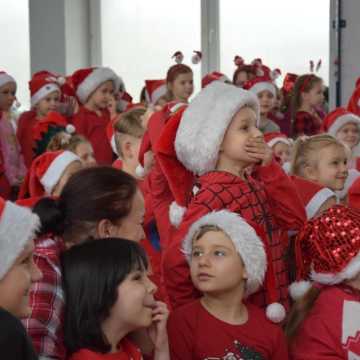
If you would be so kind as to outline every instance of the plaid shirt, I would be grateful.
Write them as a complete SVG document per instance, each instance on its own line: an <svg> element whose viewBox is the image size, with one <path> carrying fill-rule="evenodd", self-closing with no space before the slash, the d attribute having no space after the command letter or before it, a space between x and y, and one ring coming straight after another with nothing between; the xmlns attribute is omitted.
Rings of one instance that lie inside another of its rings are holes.
<svg viewBox="0 0 360 360"><path fill-rule="evenodd" d="M23 323L32 339L34 346L40 357L44 357L56 359L65 359L66 355L66 351L64 345L63 324L64 298L61 284L62 280L60 262L60 255L64 248L63 242L61 238L54 238L44 237L35 240L34 261L43 274L43 278L39 281L33 284L30 293L30 299L31 315Z"/></svg>

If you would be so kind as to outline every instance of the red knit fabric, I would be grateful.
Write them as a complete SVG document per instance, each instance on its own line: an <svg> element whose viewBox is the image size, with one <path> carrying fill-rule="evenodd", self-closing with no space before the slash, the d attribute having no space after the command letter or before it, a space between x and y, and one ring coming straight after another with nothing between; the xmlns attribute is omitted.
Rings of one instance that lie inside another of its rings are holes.
<svg viewBox="0 0 360 360"><path fill-rule="evenodd" d="M316 117L307 112L303 111L297 111L293 126L293 136L295 137L303 135L309 135L307 136L315 135L320 133L321 125L321 121L319 117Z"/></svg>

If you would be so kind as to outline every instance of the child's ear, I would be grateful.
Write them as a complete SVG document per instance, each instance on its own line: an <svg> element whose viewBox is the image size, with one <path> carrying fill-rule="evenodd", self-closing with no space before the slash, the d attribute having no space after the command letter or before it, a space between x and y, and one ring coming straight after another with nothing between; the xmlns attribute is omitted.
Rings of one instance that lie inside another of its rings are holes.
<svg viewBox="0 0 360 360"><path fill-rule="evenodd" d="M304 171L305 178L313 181L317 181L317 176L316 169L314 167L310 166L306 165L308 166L305 166L303 171Z"/></svg>
<svg viewBox="0 0 360 360"><path fill-rule="evenodd" d="M112 228L113 226L109 219L103 219L101 220L100 220L96 227L97 233L97 237L102 238L106 238L111 236L112 232Z"/></svg>
<svg viewBox="0 0 360 360"><path fill-rule="evenodd" d="M124 159L128 158L132 158L132 145L130 140L129 139L125 139L122 144L122 154L124 155Z"/></svg>

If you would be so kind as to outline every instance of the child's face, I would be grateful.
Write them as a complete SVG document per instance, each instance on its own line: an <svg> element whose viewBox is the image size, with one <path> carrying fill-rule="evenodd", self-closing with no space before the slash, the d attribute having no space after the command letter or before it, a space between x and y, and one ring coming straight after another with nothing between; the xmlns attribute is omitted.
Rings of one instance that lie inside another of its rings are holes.
<svg viewBox="0 0 360 360"><path fill-rule="evenodd" d="M101 110L108 108L110 102L112 101L114 92L114 85L112 81L108 80L99 86L90 96L87 102L91 104L94 108Z"/></svg>
<svg viewBox="0 0 360 360"><path fill-rule="evenodd" d="M154 298L154 294L157 290L156 286L149 278L145 270L133 270L118 287L118 297L116 302L110 311L110 317L130 331L150 326L152 322L152 316L153 310L156 306L156 302Z"/></svg>
<svg viewBox="0 0 360 360"><path fill-rule="evenodd" d="M191 277L196 288L205 294L217 294L241 291L244 287L244 283L247 276L243 261L237 252L233 243L229 237L221 231L209 231L193 242L193 246L190 265Z"/></svg>
<svg viewBox="0 0 360 360"><path fill-rule="evenodd" d="M280 159L280 164L282 165L287 162L290 161L291 155L291 149L289 145L282 142L277 142L273 147L273 152L276 157Z"/></svg>
<svg viewBox="0 0 360 360"><path fill-rule="evenodd" d="M352 123L349 123L340 128L336 134L336 138L340 141L349 146L351 150L355 146L359 143L360 137L360 133L359 128L356 124Z"/></svg>
<svg viewBox="0 0 360 360"><path fill-rule="evenodd" d="M12 82L9 82L0 87L0 111L8 111L11 107L16 98L16 84Z"/></svg>
<svg viewBox="0 0 360 360"><path fill-rule="evenodd" d="M173 94L175 98L176 99L182 101L187 102L194 90L193 81L193 75L192 71L187 73L179 74L172 83L168 83L168 85Z"/></svg>
<svg viewBox="0 0 360 360"><path fill-rule="evenodd" d="M47 115L50 111L57 111L60 104L60 92L55 90L39 101L35 106L35 107L38 117L43 117Z"/></svg>
<svg viewBox="0 0 360 360"><path fill-rule="evenodd" d="M260 114L262 115L266 115L270 112L271 112L274 107L275 103L275 97L272 92L268 91L269 90L265 90L260 92L257 94L259 100L260 106Z"/></svg>
<svg viewBox="0 0 360 360"><path fill-rule="evenodd" d="M237 75L236 79L235 80L235 86L242 87L247 80L248 82L248 75L246 71L240 71Z"/></svg>
<svg viewBox="0 0 360 360"><path fill-rule="evenodd" d="M228 162L241 162L245 164L252 164L254 161L248 154L245 149L245 145L249 139L261 136L262 138L262 134L256 126L256 116L255 111L248 107L244 107L235 114L225 134L219 153L219 161L224 159Z"/></svg>
<svg viewBox="0 0 360 360"><path fill-rule="evenodd" d="M315 107L322 105L324 101L324 94L323 83L319 81L315 83L313 87L306 93L303 93L303 99L307 101L308 102L310 106Z"/></svg>
<svg viewBox="0 0 360 360"><path fill-rule="evenodd" d="M85 142L81 142L76 148L75 152L77 156L79 156L84 167L89 167L94 166L96 165L96 161L94 156L94 152L92 147L90 143Z"/></svg>
<svg viewBox="0 0 360 360"><path fill-rule="evenodd" d="M26 246L7 273L0 281L0 306L8 311L17 317L21 318L29 316L31 312L29 305L29 293L32 283L38 281L43 277L40 271L33 260L34 243L32 239Z"/></svg>
<svg viewBox="0 0 360 360"><path fill-rule="evenodd" d="M54 196L60 196L61 193L64 187L72 175L78 171L82 168L82 163L79 161L74 161L68 165L64 171L60 179L54 188L51 195Z"/></svg>
<svg viewBox="0 0 360 360"><path fill-rule="evenodd" d="M344 148L339 146L331 145L323 148L315 155L317 158L316 165L305 167L305 173L308 174L308 178L321 184L329 188L334 191L338 191L343 189L346 180L348 175L347 158Z"/></svg>

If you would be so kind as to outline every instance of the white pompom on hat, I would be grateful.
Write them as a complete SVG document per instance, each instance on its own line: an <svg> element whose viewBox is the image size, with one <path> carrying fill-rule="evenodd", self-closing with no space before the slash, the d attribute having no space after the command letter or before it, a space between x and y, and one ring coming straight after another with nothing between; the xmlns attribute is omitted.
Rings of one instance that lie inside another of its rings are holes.
<svg viewBox="0 0 360 360"><path fill-rule="evenodd" d="M33 239L35 236L35 232L40 228L40 220L36 214L32 213L30 209L16 205L10 202L0 198L0 280L4 277L24 248L29 240Z"/></svg>

